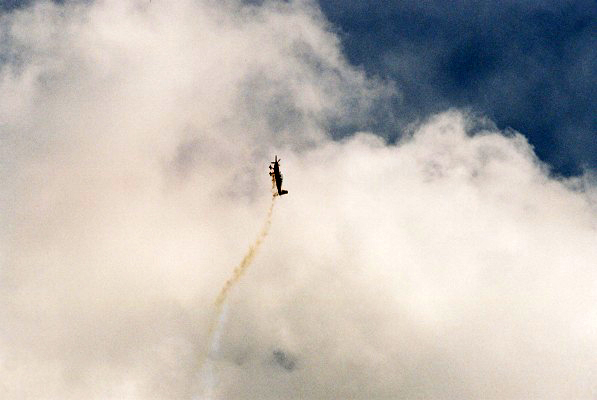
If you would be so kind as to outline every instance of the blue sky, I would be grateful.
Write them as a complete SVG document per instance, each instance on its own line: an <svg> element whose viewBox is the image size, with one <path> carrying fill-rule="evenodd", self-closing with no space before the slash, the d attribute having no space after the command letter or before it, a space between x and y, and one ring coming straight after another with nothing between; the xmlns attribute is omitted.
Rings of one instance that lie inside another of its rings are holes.
<svg viewBox="0 0 597 400"><path fill-rule="evenodd" d="M511 128L524 134L533 146L539 158L550 165L555 173L567 176L579 174L586 168L597 169L597 108L594 94L597 90L595 75L597 67L596 5L592 0L560 1L434 1L392 0L380 2L360 0L319 0L321 9L341 38L344 54L352 64L364 68L368 74L396 81L399 95L388 104L380 105L377 118L366 126L348 127L339 131L340 136L355 129L372 129L390 139L394 140L405 125L453 107L467 109L491 119L500 129ZM3 0L4 10L31 2L20 0Z"/></svg>
<svg viewBox="0 0 597 400"><path fill-rule="evenodd" d="M391 78L397 82L404 98L393 109L406 120L424 117L430 113L452 107L467 107L491 118L501 129L510 127L524 134L534 146L538 156L553 166L557 174L577 174L583 166L597 168L596 109L595 101L597 61L596 21L597 9L594 1L432 1L392 0L383 2L319 0L323 11L340 32L345 53L353 64L362 65L369 73Z"/></svg>

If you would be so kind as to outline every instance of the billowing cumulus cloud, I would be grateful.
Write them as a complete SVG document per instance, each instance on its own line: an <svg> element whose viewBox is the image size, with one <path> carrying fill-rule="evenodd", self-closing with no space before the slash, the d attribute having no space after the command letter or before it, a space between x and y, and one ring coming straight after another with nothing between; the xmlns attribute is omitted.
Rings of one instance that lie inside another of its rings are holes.
<svg viewBox="0 0 597 400"><path fill-rule="evenodd" d="M0 162L3 185L0 191L0 394L7 399L205 398L247 399L312 398L591 398L595 396L597 204L594 175L564 181L552 179L521 134L494 130L492 124L456 110L436 115L409 130L392 146L370 132L358 132L342 140L332 140L332 128L371 125L375 107L398 92L391 83L374 80L346 63L330 26L310 2L266 3L257 6L205 1L158 2L108 0L91 4L55 4L43 2L2 15L0 85ZM209 327L217 294L261 228L270 203L267 166L274 153L281 157L288 195L276 201L271 230L249 269L230 293L218 334L218 346L206 361L210 375L197 365L210 344Z"/></svg>

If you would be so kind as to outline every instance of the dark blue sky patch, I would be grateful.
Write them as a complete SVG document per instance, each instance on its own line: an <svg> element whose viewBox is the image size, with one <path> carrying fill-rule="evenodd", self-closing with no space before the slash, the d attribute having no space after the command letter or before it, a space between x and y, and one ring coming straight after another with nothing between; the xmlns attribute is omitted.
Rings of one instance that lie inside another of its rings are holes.
<svg viewBox="0 0 597 400"><path fill-rule="evenodd" d="M25 7L31 4L35 3L36 0L0 0L0 12L4 11L8 11L19 8ZM70 0L51 0L53 2L58 4L62 4ZM75 1L88 2L93 0L72 0L70 1Z"/></svg>
<svg viewBox="0 0 597 400"><path fill-rule="evenodd" d="M597 109L595 100L597 60L596 23L597 8L593 1L549 2L480 1L430 2L392 0L387 2L319 0L324 13L339 29L345 53L351 63L364 67L368 73L394 79L402 93L402 100L394 112L406 123L450 107L468 107L495 120L499 128L512 127L527 136L540 158L553 166L555 173L566 175L577 174L585 167L597 168ZM395 134L389 125L383 134L390 137Z"/></svg>
<svg viewBox="0 0 597 400"><path fill-rule="evenodd" d="M5 10L5 11L20 7L28 3L28 1L22 0L1 0L0 3L0 11Z"/></svg>

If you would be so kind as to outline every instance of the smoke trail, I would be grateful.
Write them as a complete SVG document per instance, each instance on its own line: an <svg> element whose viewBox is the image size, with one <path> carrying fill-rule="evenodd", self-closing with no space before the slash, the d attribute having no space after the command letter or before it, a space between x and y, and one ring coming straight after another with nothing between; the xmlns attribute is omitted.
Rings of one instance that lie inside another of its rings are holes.
<svg viewBox="0 0 597 400"><path fill-rule="evenodd" d="M231 277L225 283L215 301L215 306L219 309L225 301L231 288L235 285L247 269L253 260L258 249L269 232L276 196L272 196L272 201L269 207L265 223L255 242L250 246L248 251L238 266L234 269Z"/></svg>
<svg viewBox="0 0 597 400"><path fill-rule="evenodd" d="M250 247L238 266L234 269L232 275L225 283L218 295L215 301L215 312L211 320L208 333L209 345L207 351L202 354L198 363L197 368L200 372L200 377L205 389L205 394L206 398L211 398L213 389L216 383L212 363L206 363L206 359L217 354L219 350L219 346L221 334L226 317L226 311L225 302L230 291L246 271L253 260L259 248L268 234L271 226L273 211L277 194L275 190L275 180L272 176L272 199L266 217L265 222L256 240Z"/></svg>
<svg viewBox="0 0 597 400"><path fill-rule="evenodd" d="M202 399L212 399L214 395L213 390L217 385L217 381L213 363L209 362L205 362L207 357L211 358L215 357L219 351L220 347L220 341L222 333L227 317L227 305L223 304L222 309L215 323L215 328L210 327L210 344L206 354L201 359L199 365L199 376L201 381L199 383L204 390L202 394L203 395Z"/></svg>

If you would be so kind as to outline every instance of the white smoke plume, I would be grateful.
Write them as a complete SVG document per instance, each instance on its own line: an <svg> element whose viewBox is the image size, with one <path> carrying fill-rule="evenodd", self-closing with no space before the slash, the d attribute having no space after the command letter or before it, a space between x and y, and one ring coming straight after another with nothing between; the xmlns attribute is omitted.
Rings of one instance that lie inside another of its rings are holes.
<svg viewBox="0 0 597 400"><path fill-rule="evenodd" d="M501 131L458 110L448 111L412 127L396 145L365 131L339 141L330 140L333 126L365 126L372 116L372 107L396 92L391 83L369 77L344 61L335 32L310 1L294 1L244 5L235 1L105 1L57 4L42 1L0 18L0 399L193 399L197 394L197 355L207 346L214 299L260 227L270 200L268 166L273 154L281 156L289 195L277 200L276 219L251 268L228 297L228 316L220 338L218 356L213 358L213 399L303 399L490 398L590 399L596 396L597 320L597 193L594 174L567 180L552 177L521 134Z"/></svg>
<svg viewBox="0 0 597 400"><path fill-rule="evenodd" d="M276 188L276 182L273 174L271 178L272 184L272 194L271 203L267 212L264 224L256 239L251 245L240 262L234 269L231 276L224 284L215 300L213 316L208 331L208 340L209 346L204 353L199 355L198 367L200 380L203 384L202 388L197 390L203 390L209 398L216 385L213 376L213 366L207 358L219 352L222 332L226 318L226 301L230 292L250 266L263 242L267 236L271 226L274 206L277 195Z"/></svg>
<svg viewBox="0 0 597 400"><path fill-rule="evenodd" d="M219 310L225 302L231 289L239 280L246 271L254 259L260 246L261 246L268 234L271 226L274 206L277 195L273 194L271 199L271 203L267 212L265 222L254 243L249 248L238 266L236 266L232 272L232 276L225 282L215 301L215 305ZM275 185L274 177L271 184ZM272 187L272 191L276 188Z"/></svg>
<svg viewBox="0 0 597 400"><path fill-rule="evenodd" d="M217 378L214 373L214 363L220 361L217 357L219 356L221 339L227 318L227 307L225 303L217 307L215 317L214 326L210 332L209 346L205 355L201 355L200 362L198 365L197 387L192 390L194 394L193 398L198 399L209 399L214 398L214 392L218 386Z"/></svg>

